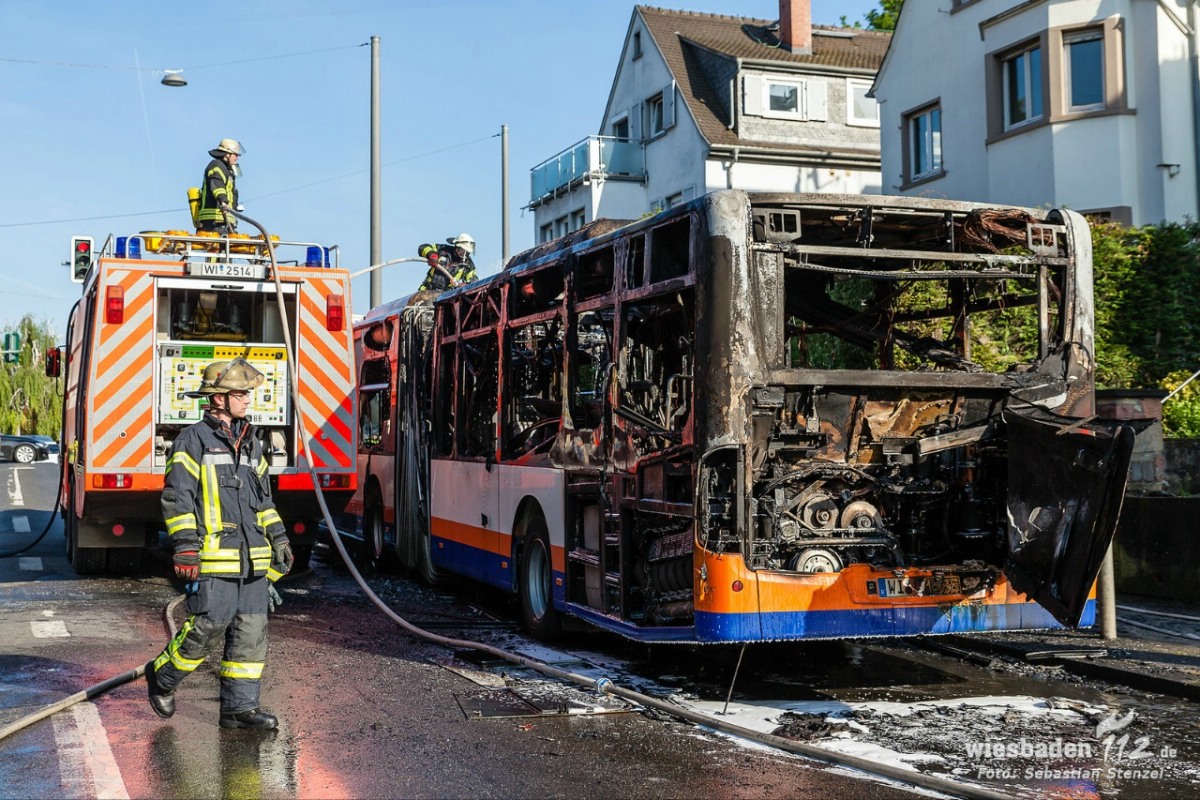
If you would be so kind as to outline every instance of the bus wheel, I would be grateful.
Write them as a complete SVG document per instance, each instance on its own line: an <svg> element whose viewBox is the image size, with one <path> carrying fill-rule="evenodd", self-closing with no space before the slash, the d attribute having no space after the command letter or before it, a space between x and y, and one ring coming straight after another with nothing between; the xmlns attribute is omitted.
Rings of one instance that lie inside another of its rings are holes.
<svg viewBox="0 0 1200 800"><path fill-rule="evenodd" d="M552 596L552 562L548 531L545 521L541 516L536 516L529 522L524 538L520 561L519 580L519 591L523 625L528 633L538 639L549 640L557 636L561 628L561 622L558 611L554 608Z"/></svg>

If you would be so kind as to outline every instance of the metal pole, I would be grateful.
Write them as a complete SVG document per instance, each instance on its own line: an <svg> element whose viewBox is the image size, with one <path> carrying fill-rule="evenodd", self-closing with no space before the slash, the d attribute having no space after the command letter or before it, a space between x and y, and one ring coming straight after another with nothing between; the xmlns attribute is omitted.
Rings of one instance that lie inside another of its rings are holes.
<svg viewBox="0 0 1200 800"><path fill-rule="evenodd" d="M371 36L371 98L370 123L370 264L379 263L382 259L381 222L381 175L379 87L380 83L379 54L380 36ZM370 306L374 308L382 303L382 274L378 271L371 273L370 284Z"/></svg>
<svg viewBox="0 0 1200 800"><path fill-rule="evenodd" d="M1113 553L1113 546L1110 544L1101 566L1098 584L1098 609L1100 618L1102 639L1110 641L1117 639L1116 598Z"/></svg>
<svg viewBox="0 0 1200 800"><path fill-rule="evenodd" d="M509 191L508 168L508 125L501 125L502 164L501 169L502 197L502 261L506 265L510 252L509 223Z"/></svg>

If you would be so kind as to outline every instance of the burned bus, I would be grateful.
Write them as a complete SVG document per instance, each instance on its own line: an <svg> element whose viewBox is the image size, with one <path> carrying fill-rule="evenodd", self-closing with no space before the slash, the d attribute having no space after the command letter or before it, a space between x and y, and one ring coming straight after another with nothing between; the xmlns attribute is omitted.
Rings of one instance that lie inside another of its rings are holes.
<svg viewBox="0 0 1200 800"><path fill-rule="evenodd" d="M362 436L353 523L373 558L392 554L433 581L453 573L518 593L525 626L537 636L553 636L567 616L646 642L735 642L923 634L1090 625L1095 617L1094 581L1119 516L1133 438L1130 429L1095 418L1091 252L1087 221L1072 211L1003 207L917 198L718 191L639 222L600 221L514 257L502 273L438 295L418 294L373 310L356 328Z"/></svg>

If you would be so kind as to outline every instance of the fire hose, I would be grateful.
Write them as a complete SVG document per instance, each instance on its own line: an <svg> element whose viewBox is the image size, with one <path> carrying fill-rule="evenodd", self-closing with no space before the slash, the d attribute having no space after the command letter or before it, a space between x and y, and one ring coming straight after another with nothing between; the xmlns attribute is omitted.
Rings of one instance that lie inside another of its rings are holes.
<svg viewBox="0 0 1200 800"><path fill-rule="evenodd" d="M480 642L443 636L418 627L397 614L371 589L355 565L332 518L317 476L313 459L307 457L306 462L324 521L335 547L357 585L372 603L399 627L413 636L447 648L475 650L557 679L654 709L685 721L821 762L851 768L870 775L883 777L902 783L973 800L1011 800L1011 795L983 787L954 781L853 755L836 752L771 734L763 733L694 711L616 684L607 678L596 679L555 667L534 659ZM26 717L0 730L0 740L40 720L83 700L90 700L113 688L143 677L146 668L142 666L113 677ZM296 356L284 311L283 287L278 272L273 245L266 229L255 220L238 212L227 212L258 228L266 245L275 286L287 358L295 365ZM288 370L288 381L299 430L305 430L303 407L293 371ZM182 600L180 595L164 611L169 620L172 606Z"/></svg>

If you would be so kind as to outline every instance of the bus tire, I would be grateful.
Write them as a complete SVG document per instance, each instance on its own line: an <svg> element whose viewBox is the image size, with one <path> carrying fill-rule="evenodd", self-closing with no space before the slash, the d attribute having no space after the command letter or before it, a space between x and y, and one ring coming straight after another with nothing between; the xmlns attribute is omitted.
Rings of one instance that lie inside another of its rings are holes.
<svg viewBox="0 0 1200 800"><path fill-rule="evenodd" d="M535 515L527 525L521 549L518 587L523 626L528 633L538 639L546 641L554 639L561 632L561 621L559 613L553 604L552 583L553 570L548 530L545 520L539 515Z"/></svg>

